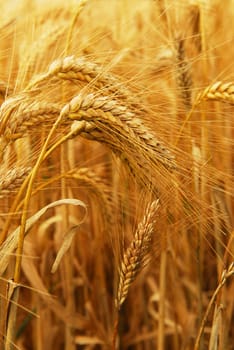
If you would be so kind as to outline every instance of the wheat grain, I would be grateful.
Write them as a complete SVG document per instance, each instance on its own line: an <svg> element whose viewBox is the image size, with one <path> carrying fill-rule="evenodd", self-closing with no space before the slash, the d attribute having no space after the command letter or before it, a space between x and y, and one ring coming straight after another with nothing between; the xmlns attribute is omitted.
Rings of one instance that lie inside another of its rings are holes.
<svg viewBox="0 0 234 350"><path fill-rule="evenodd" d="M145 215L141 223L139 224L133 239L130 245L125 252L121 264L119 281L116 301L116 305L119 310L125 300L127 296L129 288L131 284L138 274L148 261L149 257L149 253L151 249L152 237L154 231L155 219L155 215L158 209L159 205L159 201L155 200L150 204L146 210Z"/></svg>
<svg viewBox="0 0 234 350"><path fill-rule="evenodd" d="M29 133L35 132L36 128L39 127L40 132L42 126L45 128L49 128L52 126L60 112L60 107L56 104L41 101L39 102L32 101L31 99L25 99L20 96L16 97L5 101L1 107L0 112L1 119L0 144L0 156L3 158L4 153L7 146L12 142L27 135Z"/></svg>

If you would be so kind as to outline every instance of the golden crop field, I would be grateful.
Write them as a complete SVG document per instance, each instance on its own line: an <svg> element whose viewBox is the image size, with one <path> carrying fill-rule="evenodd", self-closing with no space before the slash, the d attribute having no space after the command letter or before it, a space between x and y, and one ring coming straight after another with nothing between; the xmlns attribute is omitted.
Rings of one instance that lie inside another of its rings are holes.
<svg viewBox="0 0 234 350"><path fill-rule="evenodd" d="M42 0L0 1L0 281L0 350L234 350L234 203L233 199L234 141L234 0L228 0Z"/></svg>

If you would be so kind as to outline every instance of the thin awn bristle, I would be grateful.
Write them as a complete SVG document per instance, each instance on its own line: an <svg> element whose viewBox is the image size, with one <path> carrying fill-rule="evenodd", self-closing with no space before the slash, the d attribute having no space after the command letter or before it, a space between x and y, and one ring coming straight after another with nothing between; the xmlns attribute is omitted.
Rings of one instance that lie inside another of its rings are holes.
<svg viewBox="0 0 234 350"><path fill-rule="evenodd" d="M120 270L120 274L116 302L116 306L119 310L126 298L131 284L144 266L146 265L149 260L149 253L151 249L152 237L154 230L155 221L155 216L157 211L159 207L159 201L155 200L150 204L146 210L145 215L143 219L139 224L133 239L130 245L125 252L121 263Z"/></svg>

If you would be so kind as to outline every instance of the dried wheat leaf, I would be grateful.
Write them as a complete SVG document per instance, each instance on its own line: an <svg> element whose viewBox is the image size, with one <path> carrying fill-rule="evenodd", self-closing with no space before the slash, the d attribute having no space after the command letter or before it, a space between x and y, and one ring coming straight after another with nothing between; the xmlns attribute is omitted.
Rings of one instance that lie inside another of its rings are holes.
<svg viewBox="0 0 234 350"><path fill-rule="evenodd" d="M76 227L71 228L68 233L65 234L62 244L57 254L51 270L51 273L55 273L56 272L61 261L64 255L69 249L71 245L78 226L74 226Z"/></svg>
<svg viewBox="0 0 234 350"><path fill-rule="evenodd" d="M11 233L2 245L0 251L0 275L4 275L3 274L7 267L10 257L17 246L18 242L18 239L20 231L20 225L16 230ZM67 204L79 206L85 206L85 204L79 200L75 199L60 199L62 200L55 201L44 207L31 217L27 220L25 234L26 234L33 225L33 224L37 222L41 217L48 209L53 208L60 205L67 205Z"/></svg>
<svg viewBox="0 0 234 350"><path fill-rule="evenodd" d="M68 314L65 308L58 300L48 293L48 290L43 280L39 274L34 262L32 259L24 258L22 261L22 265L23 271L27 279L31 285L39 294L41 298L46 304L50 310L52 310L57 317L65 323L71 324L75 328L80 330L85 328L86 324L86 320L80 315L76 313L75 316ZM25 253L26 253L25 257L31 255L30 246L26 244L25 247Z"/></svg>

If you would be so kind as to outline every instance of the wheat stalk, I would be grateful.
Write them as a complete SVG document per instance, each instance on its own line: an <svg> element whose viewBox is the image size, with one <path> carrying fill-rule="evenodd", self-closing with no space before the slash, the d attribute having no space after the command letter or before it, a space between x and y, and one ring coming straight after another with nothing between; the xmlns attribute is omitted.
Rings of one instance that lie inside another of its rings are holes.
<svg viewBox="0 0 234 350"><path fill-rule="evenodd" d="M136 277L149 260L149 253L151 249L152 237L154 231L155 219L155 215L159 207L159 201L155 200L147 207L144 218L139 224L133 239L130 245L125 252L121 263L120 270L120 274L116 302L116 306L119 310L126 298L131 284Z"/></svg>
<svg viewBox="0 0 234 350"><path fill-rule="evenodd" d="M199 350L199 346L201 341L202 334L204 330L211 308L215 301L215 300L223 287L229 278L234 276L234 262L232 262L229 266L227 270L223 270L220 281L211 298L207 307L201 323L200 327L195 343L194 350Z"/></svg>

